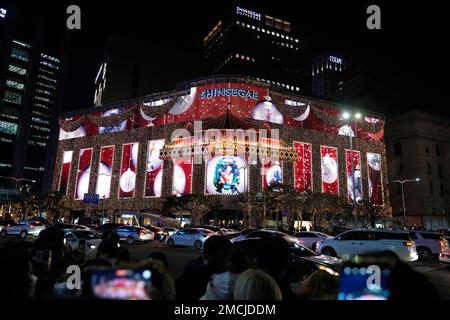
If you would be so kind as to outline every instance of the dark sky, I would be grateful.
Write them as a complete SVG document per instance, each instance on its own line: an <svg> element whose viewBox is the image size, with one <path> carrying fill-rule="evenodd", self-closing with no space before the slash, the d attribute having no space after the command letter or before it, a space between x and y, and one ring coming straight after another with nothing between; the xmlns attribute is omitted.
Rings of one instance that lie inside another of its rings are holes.
<svg viewBox="0 0 450 320"><path fill-rule="evenodd" d="M300 38L308 43L312 54L330 48L348 53L380 76L384 84L398 91L404 110L415 108L446 113L444 103L444 76L449 74L448 50L445 48L448 36L445 32L446 11L441 1L429 1L419 5L409 1L326 1L322 0L306 1L240 1L243 7L258 10L291 21ZM187 48L201 52L201 40L218 19L229 1L110 1L99 0L81 1L13 1L23 21L30 21L39 17L48 23L47 41L58 50L62 32L65 28L66 8L68 4L79 4L82 13L81 30L71 32L71 45L69 57L69 68L64 109L69 110L91 106L93 100L94 80L105 43L110 33L121 33L182 49ZM371 3L381 6L382 20L382 30L367 30L366 25L366 9ZM26 22L25 33L31 24Z"/></svg>

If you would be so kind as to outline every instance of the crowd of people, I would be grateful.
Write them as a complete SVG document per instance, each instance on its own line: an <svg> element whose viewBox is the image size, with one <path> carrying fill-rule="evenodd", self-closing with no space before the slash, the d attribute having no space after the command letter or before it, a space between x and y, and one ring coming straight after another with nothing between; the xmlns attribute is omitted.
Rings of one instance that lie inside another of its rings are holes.
<svg viewBox="0 0 450 320"><path fill-rule="evenodd" d="M320 269L307 274L293 273L290 263L291 252L288 243L280 237L267 237L260 240L261 250L251 257L233 247L229 239L219 235L208 238L199 257L187 263L180 278L174 280L169 272L169 264L164 252L151 252L147 258L140 261L131 261L129 250L118 245L118 239L112 234L106 234L97 249L87 256L79 252L70 250L64 243L64 231L54 228L47 228L35 242L7 242L0 249L0 281L2 288L0 294L1 298L76 299L90 299L94 298L91 288L91 271L96 270L120 269L139 270L146 269L151 270L152 277L151 284L146 289L151 300L296 300L300 299L325 300L337 300L339 288L339 276ZM408 264L398 261L392 276L391 297L397 299L419 298L430 299L439 299L439 293L426 277L412 269ZM67 284L72 274L67 272L69 266L78 265L81 271L81 285L79 289L70 288Z"/></svg>

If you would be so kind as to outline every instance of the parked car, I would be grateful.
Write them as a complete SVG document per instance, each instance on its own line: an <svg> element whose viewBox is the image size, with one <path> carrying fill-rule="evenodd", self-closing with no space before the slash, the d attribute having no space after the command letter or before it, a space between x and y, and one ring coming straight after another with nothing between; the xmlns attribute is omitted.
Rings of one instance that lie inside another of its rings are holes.
<svg viewBox="0 0 450 320"><path fill-rule="evenodd" d="M300 243L315 251L316 249L316 245L318 241L329 239L333 237L324 233L313 231L303 231L293 234L293 237L295 237L299 239Z"/></svg>
<svg viewBox="0 0 450 320"><path fill-rule="evenodd" d="M232 242L237 240L233 240L236 238L242 239L241 238L249 233L261 229L255 228L246 228L237 233L233 235L233 234L226 236L230 238Z"/></svg>
<svg viewBox="0 0 450 320"><path fill-rule="evenodd" d="M216 226L208 225L194 225L189 227L192 228L198 229L198 228L202 229L206 229L214 232L220 234L220 230L221 228Z"/></svg>
<svg viewBox="0 0 450 320"><path fill-rule="evenodd" d="M40 232L46 228L45 224L40 221L20 221L15 224L9 227L4 228L1 232L3 237L4 236L9 235L13 236L18 236L22 239L24 239L29 235L33 235L38 236Z"/></svg>
<svg viewBox="0 0 450 320"><path fill-rule="evenodd" d="M140 241L144 242L151 241L154 239L154 233L146 228L133 226L120 226L120 227L114 230L114 232L118 234L120 239L125 241L129 244L132 244L138 241Z"/></svg>
<svg viewBox="0 0 450 320"><path fill-rule="evenodd" d="M338 257L352 256L357 254L376 253L382 253L388 255L397 255L401 260L408 261L416 261L418 256L414 242L412 241L408 232L404 232L387 230L379 230L358 229L347 231L333 238L317 242L317 252L331 256Z"/></svg>
<svg viewBox="0 0 450 320"><path fill-rule="evenodd" d="M411 239L415 241L416 249L419 256L419 260L423 261L427 261L433 257L433 256L438 257L441 252L449 248L448 242L443 235L437 232L423 231L412 231L408 234L410 234Z"/></svg>
<svg viewBox="0 0 450 320"><path fill-rule="evenodd" d="M233 234L236 234L238 231L234 229L228 228L219 228L221 229L217 232L220 234L226 236Z"/></svg>
<svg viewBox="0 0 450 320"><path fill-rule="evenodd" d="M163 227L164 230L167 231L169 236L170 236L177 232L178 230L177 228L171 227Z"/></svg>
<svg viewBox="0 0 450 320"><path fill-rule="evenodd" d="M90 230L81 230L66 229L64 232L64 243L68 246L73 250L78 249L81 241L83 246L84 243L84 248L80 248L85 251L85 254L89 254L90 252L94 250L98 247L102 240L100 235L94 231Z"/></svg>
<svg viewBox="0 0 450 320"><path fill-rule="evenodd" d="M82 230L90 230L92 229L86 226L77 224L63 223L57 223L53 225L53 226L60 229L65 229Z"/></svg>
<svg viewBox="0 0 450 320"><path fill-rule="evenodd" d="M162 228L154 226L148 225L143 227L153 232L154 234L154 240L164 241L167 237L170 234Z"/></svg>
<svg viewBox="0 0 450 320"><path fill-rule="evenodd" d="M256 230L248 233L245 235L241 235L235 238L231 239L232 243L241 241L245 239L256 238L261 238L271 236L277 236L281 237L290 242L299 243L300 243L298 239L281 232L270 229L259 229L261 230Z"/></svg>
<svg viewBox="0 0 450 320"><path fill-rule="evenodd" d="M198 228L185 228L178 231L172 235L168 237L166 242L169 247L178 246L192 246L199 249L203 247L205 241L211 236L217 234L212 231L208 229Z"/></svg>
<svg viewBox="0 0 450 320"><path fill-rule="evenodd" d="M450 249L447 248L442 251L441 252L439 255L439 261L444 264L450 264Z"/></svg>
<svg viewBox="0 0 450 320"><path fill-rule="evenodd" d="M118 223L107 223L102 225L96 229L96 232L102 235L104 233L107 231L112 231L122 226L126 226L124 224Z"/></svg>
<svg viewBox="0 0 450 320"><path fill-rule="evenodd" d="M0 223L0 235L2 235L2 231L5 229L6 231L6 228L11 226L15 224L14 220L1 220Z"/></svg>

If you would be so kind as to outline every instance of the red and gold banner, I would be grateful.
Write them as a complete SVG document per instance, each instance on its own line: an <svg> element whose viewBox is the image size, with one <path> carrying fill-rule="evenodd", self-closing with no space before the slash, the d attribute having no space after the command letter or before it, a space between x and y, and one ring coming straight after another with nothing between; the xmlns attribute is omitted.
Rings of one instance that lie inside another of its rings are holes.
<svg viewBox="0 0 450 320"><path fill-rule="evenodd" d="M312 190L312 181L311 148L311 144L294 141L294 147L298 155L298 159L294 162L294 187L298 190Z"/></svg>
<svg viewBox="0 0 450 320"><path fill-rule="evenodd" d="M373 153L367 153L368 178L369 190L369 198L371 203L377 205L383 205L383 193L381 169L381 155Z"/></svg>
<svg viewBox="0 0 450 320"><path fill-rule="evenodd" d="M100 152L99 166L97 176L96 193L99 194L99 198L110 198L110 187L112 175L113 166L114 150L114 146L104 146L106 147L101 147Z"/></svg>
<svg viewBox="0 0 450 320"><path fill-rule="evenodd" d="M163 164L163 160L159 158L160 154L160 151L164 145L164 139L160 139L158 140L153 140L148 142L147 157L146 173L145 186L145 197L160 197L161 195L162 182Z"/></svg>
<svg viewBox="0 0 450 320"><path fill-rule="evenodd" d="M67 194L70 176L71 163L73 154L73 151L64 151L63 156L63 163L61 167L61 171L59 184L58 188L59 192L60 192L65 195Z"/></svg>
<svg viewBox="0 0 450 320"><path fill-rule="evenodd" d="M263 161L261 168L262 172L262 186L263 190L267 189L271 184L276 183L282 183L283 181L283 177L282 162L276 161L269 161L265 160L267 161Z"/></svg>
<svg viewBox="0 0 450 320"><path fill-rule="evenodd" d="M174 168L172 184L172 194L178 196L189 194L192 192L192 182L193 160L191 159L178 159L174 161Z"/></svg>
<svg viewBox="0 0 450 320"><path fill-rule="evenodd" d="M130 144L124 144L122 148L122 154L120 171L119 190L119 198L125 198L134 197L135 192L136 178L136 174L138 154L139 143L132 143Z"/></svg>
<svg viewBox="0 0 450 320"><path fill-rule="evenodd" d="M75 200L81 200L84 198L84 194L89 192L89 187L90 175L92 155L92 148L88 149L82 149L80 150L77 173L77 177L75 189Z"/></svg>
<svg viewBox="0 0 450 320"><path fill-rule="evenodd" d="M337 195L339 194L338 164L337 148L325 146L321 146L321 164L322 186L322 192Z"/></svg>
<svg viewBox="0 0 450 320"><path fill-rule="evenodd" d="M348 199L349 203L353 203L356 196L356 202L359 203L362 201L362 190L361 173L360 152L355 150L351 151L346 149L345 151L346 157L346 167L347 187ZM353 168L352 165L352 160L353 162Z"/></svg>

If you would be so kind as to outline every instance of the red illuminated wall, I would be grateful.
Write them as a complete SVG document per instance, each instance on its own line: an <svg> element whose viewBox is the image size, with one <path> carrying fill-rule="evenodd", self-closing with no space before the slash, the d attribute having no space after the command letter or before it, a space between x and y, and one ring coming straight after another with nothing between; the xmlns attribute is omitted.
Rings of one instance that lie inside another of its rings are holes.
<svg viewBox="0 0 450 320"><path fill-rule="evenodd" d="M312 172L311 159L312 161L311 152L311 144L294 141L294 147L298 155L298 159L294 162L294 187L299 190L312 190Z"/></svg>
<svg viewBox="0 0 450 320"><path fill-rule="evenodd" d="M174 171L172 183L172 194L177 196L182 195L190 194L192 191L192 183L193 159L178 159L174 161Z"/></svg>
<svg viewBox="0 0 450 320"><path fill-rule="evenodd" d="M64 151L63 156L63 163L61 168L61 172L58 190L65 195L67 194L67 189L68 189L70 173L73 151Z"/></svg>
<svg viewBox="0 0 450 320"><path fill-rule="evenodd" d="M79 158L76 184L75 189L75 199L80 200L84 198L84 193L88 193L89 184L90 176L90 169L92 157L92 148L88 149L81 149L80 152Z"/></svg>

